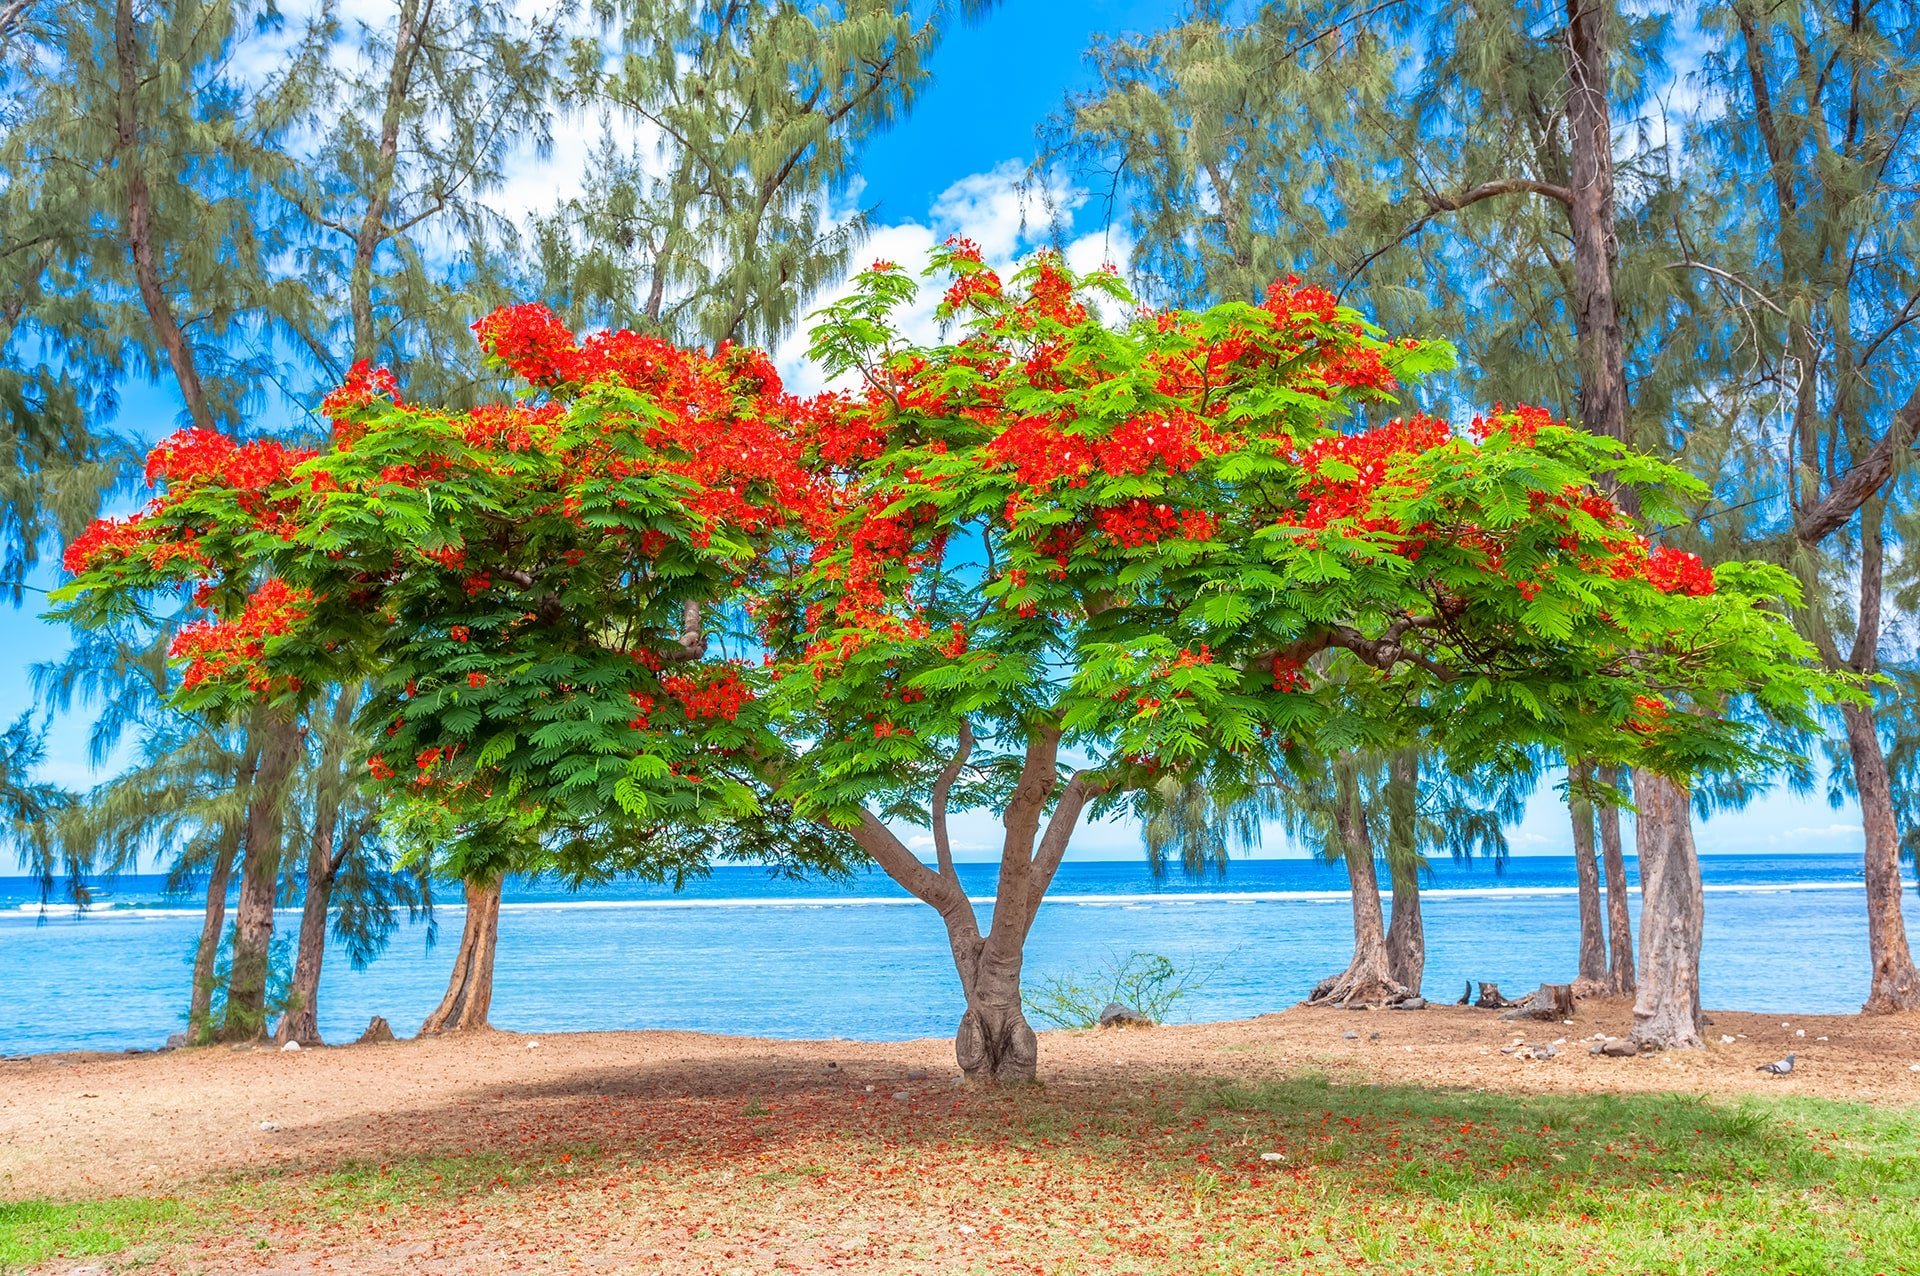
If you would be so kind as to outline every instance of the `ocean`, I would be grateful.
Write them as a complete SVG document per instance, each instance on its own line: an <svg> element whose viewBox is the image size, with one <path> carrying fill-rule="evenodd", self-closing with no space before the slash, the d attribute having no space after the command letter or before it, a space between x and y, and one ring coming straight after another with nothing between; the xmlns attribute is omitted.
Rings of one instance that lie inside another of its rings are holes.
<svg viewBox="0 0 1920 1276"><path fill-rule="evenodd" d="M492 1018L497 1027L527 1032L609 1029L676 1029L795 1038L905 1039L950 1034L962 1007L939 917L875 870L846 882L773 880L757 868L722 867L678 893L658 884L618 883L573 894L543 881L510 881L504 893ZM1133 951L1162 954L1195 976L1196 988L1175 1007L1175 1021L1248 1017L1294 1005L1318 979L1345 966L1352 934L1343 870L1305 860L1241 860L1211 880L1154 879L1139 861L1066 863L1028 941L1027 984L1088 973ZM198 916L195 900L161 894L159 877L127 877L101 888L89 909L41 904L34 880L0 877L0 1054L155 1047L183 1026ZM1702 985L1707 1006L1784 1013L1853 1012L1865 998L1868 974L1861 863L1857 855L1703 856L1707 909ZM1504 865L1438 863L1426 888L1427 997L1451 1002L1470 979L1496 981L1511 995L1573 975L1578 941L1572 858L1516 857ZM330 1042L350 1041L378 1014L407 1036L439 1000L456 947L463 913L453 892L437 909L437 943L426 924L403 925L386 952L362 971L330 951L320 996L320 1029ZM981 863L961 870L987 916L995 866ZM1908 928L1920 936L1920 894L1908 890ZM281 912L279 931L291 938L299 912Z"/></svg>

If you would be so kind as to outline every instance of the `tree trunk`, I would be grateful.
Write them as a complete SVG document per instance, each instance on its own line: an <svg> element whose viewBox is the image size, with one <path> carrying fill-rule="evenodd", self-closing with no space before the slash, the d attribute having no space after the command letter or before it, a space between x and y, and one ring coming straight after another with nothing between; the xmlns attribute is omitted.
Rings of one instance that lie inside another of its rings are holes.
<svg viewBox="0 0 1920 1276"><path fill-rule="evenodd" d="M222 824L211 864L206 888L203 926L196 950L190 997L188 1040L195 1045L205 1044L213 1040L212 999L217 980L217 957L225 925L226 903L234 863L239 851L239 826L229 819Z"/></svg>
<svg viewBox="0 0 1920 1276"><path fill-rule="evenodd" d="M215 423L207 403L193 351L173 311L157 264L154 241L152 196L146 180L141 152L138 93L143 77L132 0L117 0L113 31L116 73L116 159L124 175L125 229L138 289L153 332L165 353L191 420L198 429L212 429Z"/></svg>
<svg viewBox="0 0 1920 1276"><path fill-rule="evenodd" d="M1037 1037L1024 1015L1021 986L1022 946L997 944L990 938L978 944L977 955L962 968L962 981L968 1005L955 1034L956 1060L967 1080L997 1083L1032 1082L1037 1074Z"/></svg>
<svg viewBox="0 0 1920 1276"><path fill-rule="evenodd" d="M322 970L335 871L333 858L334 830L331 820L314 836L307 869L304 900L295 964L286 1005L274 1037L277 1043L296 1041L305 1046L322 1044L317 1024L317 993Z"/></svg>
<svg viewBox="0 0 1920 1276"><path fill-rule="evenodd" d="M1581 373L1579 381L1581 415L1588 431L1625 441L1628 433L1624 346L1615 297L1614 184L1609 91L1610 51L1606 35L1611 5L1603 0L1567 0L1568 126L1570 155L1569 218L1574 248L1574 322Z"/></svg>
<svg viewBox="0 0 1920 1276"><path fill-rule="evenodd" d="M1309 995L1308 1003L1349 1006L1376 1005L1405 998L1409 991L1393 977L1390 968L1374 854L1364 815L1357 793L1351 801L1342 801L1336 819L1346 851L1345 860L1349 872L1355 948L1348 969L1319 983Z"/></svg>
<svg viewBox="0 0 1920 1276"><path fill-rule="evenodd" d="M328 931L331 894L345 853L340 844L340 811L345 792L353 782L345 762L352 739L352 722L363 688L355 681L337 689L315 777L311 831L302 916L296 959L287 1003L274 1039L281 1044L294 1040L304 1046L322 1043L317 1024L317 998Z"/></svg>
<svg viewBox="0 0 1920 1276"><path fill-rule="evenodd" d="M1868 916L1868 934L1872 971L1870 991L1862 1013L1877 1014L1920 1009L1920 970L1916 970L1902 914L1902 882L1899 861L1899 834L1895 823L1887 764L1874 722L1872 706L1847 705L1842 708L1865 836L1864 861Z"/></svg>
<svg viewBox="0 0 1920 1276"><path fill-rule="evenodd" d="M1629 903L1629 887L1625 872L1619 808L1610 804L1601 807L1598 813L1600 838L1606 878L1607 927L1610 944L1608 993L1620 997L1636 990L1635 963ZM1601 772L1601 781L1617 789L1622 776L1617 768L1610 767Z"/></svg>
<svg viewBox="0 0 1920 1276"><path fill-rule="evenodd" d="M1420 996L1423 981L1425 953L1424 933L1417 868L1395 864L1390 866L1391 896L1391 916L1385 939L1390 980L1402 986L1407 996Z"/></svg>
<svg viewBox="0 0 1920 1276"><path fill-rule="evenodd" d="M301 747L298 721L287 717L268 717L255 728L263 733L259 765L249 791L241 890L236 911L227 998L220 1039L231 1041L258 1040L266 1036L268 977L289 782Z"/></svg>
<svg viewBox="0 0 1920 1276"><path fill-rule="evenodd" d="M1609 991L1609 974L1602 914L1599 868L1595 858L1595 822L1592 804L1582 791L1582 786L1591 780L1592 769L1589 763L1576 762L1570 770L1569 805L1572 823L1572 837L1578 889L1579 935L1578 972L1573 985L1575 995L1583 997L1603 994Z"/></svg>
<svg viewBox="0 0 1920 1276"><path fill-rule="evenodd" d="M448 990L439 1005L419 1029L422 1036L488 1027L502 880L497 877L486 881L471 879L464 882L466 910L461 939L450 976Z"/></svg>
<svg viewBox="0 0 1920 1276"><path fill-rule="evenodd" d="M1701 1047L1704 1018L1698 987L1703 920L1703 896L1692 834L1689 794L1668 779L1648 771L1636 771L1637 840L1642 887L1640 982L1630 1040L1642 1048L1677 1049Z"/></svg>
<svg viewBox="0 0 1920 1276"><path fill-rule="evenodd" d="M1412 750L1400 750L1390 760L1390 783L1387 791L1390 822L1388 861L1391 890L1391 913L1385 939L1390 979L1404 987L1409 996L1420 996L1424 974L1425 946L1419 882L1420 863L1418 837L1418 753Z"/></svg>

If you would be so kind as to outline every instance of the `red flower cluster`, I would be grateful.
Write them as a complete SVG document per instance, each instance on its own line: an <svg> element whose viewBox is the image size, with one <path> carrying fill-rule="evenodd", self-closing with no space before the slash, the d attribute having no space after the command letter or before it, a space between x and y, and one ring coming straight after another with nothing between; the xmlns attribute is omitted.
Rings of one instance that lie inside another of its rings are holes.
<svg viewBox="0 0 1920 1276"><path fill-rule="evenodd" d="M1176 534L1188 540L1203 541L1211 539L1217 529L1217 520L1210 514L1197 510L1176 510L1166 504L1135 497L1123 505L1095 512L1095 521L1106 536L1125 548L1137 548Z"/></svg>
<svg viewBox="0 0 1920 1276"><path fill-rule="evenodd" d="M1377 428L1357 434L1338 434L1313 441L1299 459L1304 475L1298 494L1305 507L1288 513L1280 521L1289 525L1318 530L1340 521L1364 528L1393 531L1400 530L1392 519L1373 516L1375 492L1395 477L1397 467L1451 438L1446 421L1423 415L1393 420ZM1324 472L1328 461L1337 461L1357 472L1351 477ZM1403 476L1399 481L1410 485L1417 481Z"/></svg>
<svg viewBox="0 0 1920 1276"><path fill-rule="evenodd" d="M1645 578L1662 592L1704 596L1712 594L1715 586L1712 572L1698 555L1664 546L1657 546L1648 555L1645 565Z"/></svg>
<svg viewBox="0 0 1920 1276"><path fill-rule="evenodd" d="M312 592L288 586L283 580L268 580L250 596L241 614L231 620L211 620L192 623L179 630L169 648L169 657L189 662L183 677L183 688L190 689L209 679L225 679L239 674L253 691L263 693L273 689L274 683L262 665L267 639L288 634L294 626L311 614Z"/></svg>
<svg viewBox="0 0 1920 1276"><path fill-rule="evenodd" d="M687 675L671 675L661 679L661 687L680 702L689 720L735 720L745 704L754 698L752 692L742 680L737 669L727 667L703 683Z"/></svg>

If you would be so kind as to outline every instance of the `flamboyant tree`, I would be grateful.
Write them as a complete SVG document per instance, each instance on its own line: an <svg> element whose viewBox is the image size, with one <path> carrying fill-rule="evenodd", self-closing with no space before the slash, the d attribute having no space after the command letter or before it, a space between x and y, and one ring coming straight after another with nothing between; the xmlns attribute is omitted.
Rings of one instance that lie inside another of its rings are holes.
<svg viewBox="0 0 1920 1276"><path fill-rule="evenodd" d="M1687 481L1669 468L1525 409L1476 420L1470 438L1421 413L1385 418L1402 386L1451 361L1445 346L1384 338L1319 290L1279 284L1263 304L1099 317L1130 301L1111 274L1078 279L1045 257L1005 285L963 241L939 253L953 341L917 349L891 326L916 281L883 262L823 314L813 354L857 389L801 400L786 394L763 354L729 348L699 354L624 332L578 340L542 307L513 307L476 325L492 358L529 388L521 403L452 414L400 403L390 378L364 371L328 400L332 446L314 455L192 430L162 444L148 463L164 492L134 519L99 524L69 551L68 615L98 624L160 590L187 587L212 616L176 642L186 703L238 712L296 703L316 685L368 677L369 783L385 787L390 831L477 865L537 848L575 871L692 872L718 852L837 866L849 840L944 917L965 999L956 1053L971 1077L1032 1077L1037 1045L1019 1004L1023 944L1081 814L1174 780L1248 791L1310 750L1398 748L1436 730L1462 763L1510 761L1542 740L1683 775L1766 760L1739 720L1683 711L1746 695L1763 711L1796 719L1825 685L1776 605L1794 586L1778 568L1700 561L1649 543L1598 485L1630 485L1656 514ZM950 812L967 806L999 812L1006 830L993 918L984 932L954 868ZM936 864L908 852L900 823L930 827Z"/></svg>
<svg viewBox="0 0 1920 1276"><path fill-rule="evenodd" d="M1229 302L1202 313L1141 310L1117 325L1099 319L1098 304L1130 301L1110 274L1076 279L1051 259L1029 264L1009 287L958 242L935 262L954 276L941 312L957 329L951 342L915 348L890 326L914 281L884 262L825 313L812 349L831 375L860 377L827 459L846 470L843 517L756 605L795 756L781 764L783 797L853 834L884 870L943 915L966 1000L956 1051L968 1075L1031 1077L1036 1045L1019 1007L1022 945L1083 810L1122 803L1170 774L1243 790L1286 763L1291 746L1400 748L1431 726L1463 765L1545 741L1680 774L1756 760L1744 728L1677 709L1743 694L1793 717L1819 682L1776 605L1794 589L1778 569L1733 563L1712 574L1693 556L1650 545L1600 485L1631 488L1652 512L1694 487L1680 472L1528 410L1494 413L1465 438L1421 413L1381 420L1402 385L1451 362L1445 347L1382 337L1320 290L1279 284L1261 306ZM1006 828L991 926L983 932L954 868L948 817L958 805L998 811ZM928 824L938 861L930 868L909 852L889 818ZM1356 411L1368 428L1341 431Z"/></svg>
<svg viewBox="0 0 1920 1276"><path fill-rule="evenodd" d="M504 871L546 866L578 878L613 871L680 877L720 854L769 860L776 865L839 868L849 847L822 829L790 830L734 759L775 751L746 668L709 641L702 608L725 599L754 567L754 545L788 520L821 511L787 417L798 409L758 352L687 353L654 339L609 333L580 347L541 307L502 310L477 326L491 358L528 381L529 401L452 413L400 402L391 376L362 369L325 402L334 437L322 452L189 429L156 446L147 468L160 493L137 515L99 522L69 548L62 614L84 626L106 625L162 596L186 592L208 617L180 630L171 653L184 667L177 703L216 716L295 715L322 689L366 677L370 688L358 720L376 745L363 761L367 783L382 796L388 833L469 884L469 929L487 929ZM448 1028L482 1024L490 962L478 953L449 992ZM744 835L721 847L697 828L718 817L743 822Z"/></svg>

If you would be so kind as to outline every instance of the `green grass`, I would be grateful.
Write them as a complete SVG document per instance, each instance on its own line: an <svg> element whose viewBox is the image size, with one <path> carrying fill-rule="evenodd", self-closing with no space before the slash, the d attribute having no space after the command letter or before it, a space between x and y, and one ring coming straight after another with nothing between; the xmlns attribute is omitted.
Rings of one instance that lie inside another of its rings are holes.
<svg viewBox="0 0 1920 1276"><path fill-rule="evenodd" d="M557 1263L623 1245L662 1246L699 1268L746 1239L777 1247L797 1237L859 1233L871 1247L868 1269L1158 1273L1344 1272L1356 1268L1464 1273L1920 1273L1920 1112L1789 1098L1728 1104L1675 1096L1510 1096L1342 1085L1306 1076L1273 1084L1158 1083L1158 1087L922 1095L914 1103L864 1102L841 1091L748 1105L658 1101L600 1121L594 1144L550 1142L476 1154L246 1176L199 1186L176 1197L0 1205L0 1272L56 1258L190 1256L200 1249L334 1248L350 1256L423 1235L525 1241Z"/></svg>

